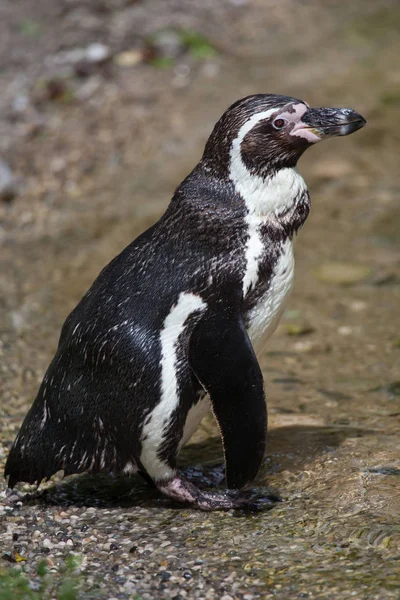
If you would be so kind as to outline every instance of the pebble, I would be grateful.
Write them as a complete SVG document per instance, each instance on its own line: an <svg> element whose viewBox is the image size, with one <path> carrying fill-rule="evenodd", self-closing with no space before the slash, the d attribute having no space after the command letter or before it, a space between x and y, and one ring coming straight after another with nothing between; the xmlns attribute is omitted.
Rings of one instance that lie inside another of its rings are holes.
<svg viewBox="0 0 400 600"><path fill-rule="evenodd" d="M76 48L66 51L61 52L47 60L48 63L58 65L73 65L82 62L86 62L94 64L98 64L107 61L111 54L109 47L101 43L93 43L84 48Z"/></svg>
<svg viewBox="0 0 400 600"><path fill-rule="evenodd" d="M178 58L184 52L184 45L181 37L178 32L171 30L162 30L153 35L151 42L152 48L160 55L165 58L174 59Z"/></svg>
<svg viewBox="0 0 400 600"><path fill-rule="evenodd" d="M131 67L141 63L143 60L143 51L136 49L131 49L133 50L128 50L120 53L115 56L114 61L118 66L123 67Z"/></svg>
<svg viewBox="0 0 400 600"><path fill-rule="evenodd" d="M305 341L300 341L296 342L293 346L293 348L296 352L305 353L311 353L319 350L319 346L315 341L307 340L303 340Z"/></svg>
<svg viewBox="0 0 400 600"><path fill-rule="evenodd" d="M339 285L349 285L358 283L368 277L371 273L371 269L367 266L358 264L341 262L335 262L331 261L320 265L315 272L316 278L325 283L329 283Z"/></svg>
<svg viewBox="0 0 400 600"><path fill-rule="evenodd" d="M352 334L354 330L350 327L348 326L342 326L338 328L338 333L343 336L348 336Z"/></svg>
<svg viewBox="0 0 400 600"><path fill-rule="evenodd" d="M354 301L349 304L350 309L355 312L360 312L365 310L368 306L367 302L363 301Z"/></svg>
<svg viewBox="0 0 400 600"><path fill-rule="evenodd" d="M0 199L6 202L10 202L17 196L18 190L17 182L15 177L12 171L8 165L4 161L0 160Z"/></svg>
<svg viewBox="0 0 400 600"><path fill-rule="evenodd" d="M93 43L88 46L86 50L86 59L90 62L94 63L98 63L106 61L110 56L110 51L109 47L104 44L100 43Z"/></svg>

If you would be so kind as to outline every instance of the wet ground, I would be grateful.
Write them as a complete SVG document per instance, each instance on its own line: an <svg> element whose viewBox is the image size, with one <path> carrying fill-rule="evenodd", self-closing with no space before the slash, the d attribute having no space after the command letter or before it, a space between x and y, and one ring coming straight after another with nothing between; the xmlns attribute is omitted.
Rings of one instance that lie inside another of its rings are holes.
<svg viewBox="0 0 400 600"><path fill-rule="evenodd" d="M2 145L19 179L19 195L0 207L1 409L0 459L2 463L56 347L61 324L103 265L162 213L174 188L198 159L212 124L232 101L251 92L274 92L298 96L313 105L352 106L368 119L368 127L352 137L329 141L310 150L298 165L311 190L313 209L297 243L296 286L281 325L260 358L265 377L270 419L269 449L256 486L277 489L286 501L263 514L220 513L206 514L173 506L138 480L80 477L47 483L41 492L9 508L2 494L0 533L1 554L13 561L17 551L33 581L37 559L45 557L55 574L70 551L83 556L82 598L171 598L338 598L383 599L400 597L400 345L399 314L400 288L400 224L398 158L400 145L399 94L400 13L397 2L333 2L222 2L210 13L211 3L177 2L104 2L104 12L95 12L93 3L68 3L60 14L47 2L40 3L37 14L24 2L5 10L5 20L19 42L2 70L3 96ZM62 50L94 41L106 42L113 57L141 49L144 37L165 27L202 30L215 49L200 57L184 49L167 69L145 60L124 67L114 59L84 75L63 73L62 99L49 96L47 83L61 67L54 59ZM215 424L207 419L182 455L182 466L199 485L214 486L222 481L222 453Z"/></svg>

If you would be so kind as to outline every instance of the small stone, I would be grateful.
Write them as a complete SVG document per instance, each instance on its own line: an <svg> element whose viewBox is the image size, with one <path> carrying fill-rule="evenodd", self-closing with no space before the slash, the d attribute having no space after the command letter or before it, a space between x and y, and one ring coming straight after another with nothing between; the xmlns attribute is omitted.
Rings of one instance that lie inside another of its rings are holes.
<svg viewBox="0 0 400 600"><path fill-rule="evenodd" d="M66 160L62 157L57 156L51 159L49 164L50 170L54 173L59 173L66 169L66 165L67 167ZM61 514L60 512L60 516L62 516Z"/></svg>
<svg viewBox="0 0 400 600"><path fill-rule="evenodd" d="M5 162L0 160L0 199L6 202L10 202L17 196L18 190L17 182L15 177L9 166Z"/></svg>
<svg viewBox="0 0 400 600"><path fill-rule="evenodd" d="M303 324L304 325L299 325L294 323L292 324L288 324L287 329L287 334L291 336L304 336L314 332L315 330L312 326Z"/></svg>
<svg viewBox="0 0 400 600"><path fill-rule="evenodd" d="M353 333L353 329L351 327L347 326L342 326L338 328L338 333L343 336L348 336L352 334Z"/></svg>
<svg viewBox="0 0 400 600"><path fill-rule="evenodd" d="M12 110L16 113L23 113L28 107L29 103L29 99L27 95L23 94L18 94L14 99L12 103Z"/></svg>
<svg viewBox="0 0 400 600"><path fill-rule="evenodd" d="M143 51L136 49L125 51L118 54L114 57L114 61L118 66L123 67L131 67L141 63L143 60Z"/></svg>
<svg viewBox="0 0 400 600"><path fill-rule="evenodd" d="M371 269L364 265L350 263L334 262L327 262L318 267L315 272L316 278L325 283L329 283L339 285L350 285L358 283L368 277L371 273Z"/></svg>
<svg viewBox="0 0 400 600"><path fill-rule="evenodd" d="M394 381L390 383L387 387L387 391L388 391L390 395L395 396L400 396L400 380L396 381Z"/></svg>
<svg viewBox="0 0 400 600"><path fill-rule="evenodd" d="M368 305L366 302L362 301L352 301L349 306L352 311L356 312L360 312L365 310L368 306Z"/></svg>
<svg viewBox="0 0 400 600"><path fill-rule="evenodd" d="M16 563L16 559L10 553L6 553L1 556L2 560L3 560L10 563Z"/></svg>
<svg viewBox="0 0 400 600"><path fill-rule="evenodd" d="M307 353L311 353L315 351L318 347L318 346L315 342L308 340L304 341L299 341L295 343L293 347L296 352Z"/></svg>
<svg viewBox="0 0 400 600"><path fill-rule="evenodd" d="M93 43L88 46L86 50L86 58L89 62L98 64L106 61L110 56L110 51L109 47L101 43Z"/></svg>
<svg viewBox="0 0 400 600"><path fill-rule="evenodd" d="M181 37L178 32L171 30L161 30L153 35L151 41L151 45L157 54L165 58L174 59L178 58L184 51L184 45Z"/></svg>

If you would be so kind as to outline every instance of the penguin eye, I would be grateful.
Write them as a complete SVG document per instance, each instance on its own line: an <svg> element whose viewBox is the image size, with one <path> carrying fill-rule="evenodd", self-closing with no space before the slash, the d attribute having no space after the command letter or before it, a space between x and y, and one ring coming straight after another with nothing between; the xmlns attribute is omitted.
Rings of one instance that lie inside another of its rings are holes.
<svg viewBox="0 0 400 600"><path fill-rule="evenodd" d="M287 124L287 123L286 119L280 118L278 118L273 121L273 127L278 130L284 129Z"/></svg>

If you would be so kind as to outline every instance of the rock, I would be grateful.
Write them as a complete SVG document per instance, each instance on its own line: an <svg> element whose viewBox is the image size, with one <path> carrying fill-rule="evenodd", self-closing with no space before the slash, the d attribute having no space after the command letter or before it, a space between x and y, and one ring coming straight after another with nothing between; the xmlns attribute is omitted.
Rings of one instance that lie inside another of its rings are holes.
<svg viewBox="0 0 400 600"><path fill-rule="evenodd" d="M379 287L386 286L399 285L400 281L399 275L395 272L384 272L386 273L381 273L375 277L372 282L373 285Z"/></svg>
<svg viewBox="0 0 400 600"><path fill-rule="evenodd" d="M349 304L349 307L352 311L357 312L361 312L367 309L368 308L368 304L366 303L368 302L355 300Z"/></svg>
<svg viewBox="0 0 400 600"><path fill-rule="evenodd" d="M299 324L291 323L292 324L288 324L286 330L287 330L287 334L291 336L302 336L307 335L314 332L315 330L312 326L304 324L300 325Z"/></svg>
<svg viewBox="0 0 400 600"><path fill-rule="evenodd" d="M131 67L141 63L143 60L143 51L137 49L133 49L122 52L118 54L114 57L114 61L118 66L123 67Z"/></svg>
<svg viewBox="0 0 400 600"><path fill-rule="evenodd" d="M352 328L348 326L340 326L337 331L338 331L339 334L343 336L347 336L352 335L354 331L353 328Z"/></svg>
<svg viewBox="0 0 400 600"><path fill-rule="evenodd" d="M85 56L86 60L92 63L98 64L107 61L110 57L111 53L109 47L104 44L98 43L93 43L88 46L86 50Z"/></svg>
<svg viewBox="0 0 400 600"><path fill-rule="evenodd" d="M18 192L18 188L17 181L13 173L9 167L6 163L0 160L0 199L6 202L10 202L17 196Z"/></svg>
<svg viewBox="0 0 400 600"><path fill-rule="evenodd" d="M22 113L28 108L29 104L29 99L27 95L25 94L20 93L15 96L15 97L12 103L12 109L14 113Z"/></svg>
<svg viewBox="0 0 400 600"><path fill-rule="evenodd" d="M394 381L389 384L387 388L388 391L390 395L395 396L400 396L400 380L396 381Z"/></svg>
<svg viewBox="0 0 400 600"><path fill-rule="evenodd" d="M327 262L318 267L315 272L316 278L325 283L330 283L338 285L351 285L359 282L367 278L371 274L371 270L368 266L351 263L337 262Z"/></svg>
<svg viewBox="0 0 400 600"><path fill-rule="evenodd" d="M157 55L166 58L174 60L184 53L185 47L181 35L177 31L171 30L162 30L151 36L150 45Z"/></svg>
<svg viewBox="0 0 400 600"><path fill-rule="evenodd" d="M83 48L75 48L70 50L60 52L54 56L48 57L50 58L46 61L51 64L52 63L57 66L65 65L70 64L75 64L82 61L86 58L86 50Z"/></svg>
<svg viewBox="0 0 400 600"><path fill-rule="evenodd" d="M68 64L73 65L82 62L88 62L93 64L97 64L105 62L110 58L111 54L109 47L101 43L93 43L84 48L76 48L61 52L51 58L52 63L59 66Z"/></svg>

